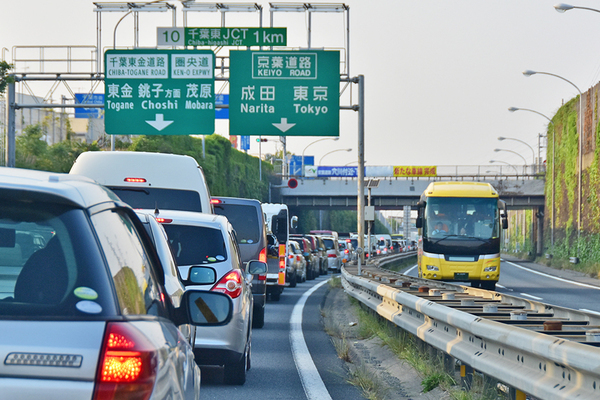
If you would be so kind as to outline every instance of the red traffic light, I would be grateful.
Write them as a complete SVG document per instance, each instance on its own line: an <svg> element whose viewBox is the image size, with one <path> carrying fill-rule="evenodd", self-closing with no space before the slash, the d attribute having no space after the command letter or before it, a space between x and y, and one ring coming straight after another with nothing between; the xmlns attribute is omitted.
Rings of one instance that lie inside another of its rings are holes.
<svg viewBox="0 0 600 400"><path fill-rule="evenodd" d="M298 182L297 179L293 178L292 178L288 180L288 187L293 189L297 187L298 186Z"/></svg>

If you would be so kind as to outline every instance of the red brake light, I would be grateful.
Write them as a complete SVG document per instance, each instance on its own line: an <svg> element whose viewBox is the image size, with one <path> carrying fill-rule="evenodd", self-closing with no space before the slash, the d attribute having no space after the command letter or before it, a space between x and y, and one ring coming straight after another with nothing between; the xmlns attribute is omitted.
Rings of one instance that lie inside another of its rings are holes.
<svg viewBox="0 0 600 400"><path fill-rule="evenodd" d="M240 270L232 270L223 277L211 290L223 293L228 295L232 298L236 298L241 295L242 287L242 278Z"/></svg>
<svg viewBox="0 0 600 400"><path fill-rule="evenodd" d="M266 264L267 260L266 248L264 248L260 251L259 256L259 261L265 262Z"/></svg>
<svg viewBox="0 0 600 400"><path fill-rule="evenodd" d="M289 259L293 259L294 257L295 256L290 254L289 257Z"/></svg>
<svg viewBox="0 0 600 400"><path fill-rule="evenodd" d="M346 239L346 242L349 243L352 241L350 239Z"/></svg>
<svg viewBox="0 0 600 400"><path fill-rule="evenodd" d="M93 400L117 400L126 399L145 400L149 398L152 392L156 378L157 358L157 353L150 341L135 327L127 323L109 322L106 329L94 392Z"/></svg>
<svg viewBox="0 0 600 400"><path fill-rule="evenodd" d="M347 250L346 248L345 253L348 254L349 252L348 248Z"/></svg>
<svg viewBox="0 0 600 400"><path fill-rule="evenodd" d="M327 255L329 256L327 257L331 258L335 258L338 256L334 253L331 253Z"/></svg>
<svg viewBox="0 0 600 400"><path fill-rule="evenodd" d="M211 198L210 203L213 204L220 204L223 202L219 199L217 199Z"/></svg>
<svg viewBox="0 0 600 400"><path fill-rule="evenodd" d="M156 221L160 223L170 223L174 220L171 219L158 217L157 219L156 217Z"/></svg>
<svg viewBox="0 0 600 400"><path fill-rule="evenodd" d="M123 180L126 182L133 183L144 183L148 181L144 178L127 177Z"/></svg>

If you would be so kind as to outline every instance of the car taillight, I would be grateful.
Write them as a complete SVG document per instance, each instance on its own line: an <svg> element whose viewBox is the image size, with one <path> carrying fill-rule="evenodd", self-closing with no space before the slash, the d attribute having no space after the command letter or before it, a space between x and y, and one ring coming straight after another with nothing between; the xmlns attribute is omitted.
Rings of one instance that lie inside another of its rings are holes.
<svg viewBox="0 0 600 400"><path fill-rule="evenodd" d="M289 257L288 255L289 259L293 259L294 257L294 255L289 255Z"/></svg>
<svg viewBox="0 0 600 400"><path fill-rule="evenodd" d="M259 261L267 263L267 257L266 248L264 248L260 251L259 256Z"/></svg>
<svg viewBox="0 0 600 400"><path fill-rule="evenodd" d="M123 180L126 182L131 183L145 183L147 180L144 178L127 177Z"/></svg>
<svg viewBox="0 0 600 400"><path fill-rule="evenodd" d="M349 251L347 248L344 252L346 253L344 254L348 254L349 252Z"/></svg>
<svg viewBox="0 0 600 400"><path fill-rule="evenodd" d="M145 400L150 397L156 380L157 358L156 350L148 339L135 327L127 323L109 322L105 332L94 392L93 400Z"/></svg>
<svg viewBox="0 0 600 400"><path fill-rule="evenodd" d="M211 290L223 293L228 295L232 298L236 298L241 295L242 287L242 278L240 270L232 270L223 277Z"/></svg>
<svg viewBox="0 0 600 400"><path fill-rule="evenodd" d="M335 258L338 256L334 253L332 253L327 255L329 256L327 257L331 258Z"/></svg>
<svg viewBox="0 0 600 400"><path fill-rule="evenodd" d="M258 280L261 281L266 281L266 274L260 274L262 275L258 275Z"/></svg>

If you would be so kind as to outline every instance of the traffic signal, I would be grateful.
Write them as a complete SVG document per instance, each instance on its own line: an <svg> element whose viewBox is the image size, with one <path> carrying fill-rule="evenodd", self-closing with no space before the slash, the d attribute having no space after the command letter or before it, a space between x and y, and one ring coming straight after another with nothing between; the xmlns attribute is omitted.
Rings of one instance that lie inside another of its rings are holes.
<svg viewBox="0 0 600 400"><path fill-rule="evenodd" d="M257 137L256 142L267 142L267 138L258 138Z"/></svg>

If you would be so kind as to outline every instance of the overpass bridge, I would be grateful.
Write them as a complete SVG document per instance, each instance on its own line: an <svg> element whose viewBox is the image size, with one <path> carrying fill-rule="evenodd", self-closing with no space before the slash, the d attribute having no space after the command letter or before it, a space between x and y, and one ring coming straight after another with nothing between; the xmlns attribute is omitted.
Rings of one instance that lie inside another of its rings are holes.
<svg viewBox="0 0 600 400"><path fill-rule="evenodd" d="M544 188L545 178L545 172L535 173L524 168L523 174L516 174L514 170L508 175L506 168L490 170L490 166L455 166L451 167L438 167L438 175L434 177L407 177L379 176L365 177L365 181L372 179L379 179L379 185L371 189L371 204L379 210L397 210L402 209L406 206L416 206L421 194L432 181L463 181L486 182L492 184L498 191L501 199L505 201L508 209L536 209L543 208L545 204ZM286 204L290 207L309 208L326 210L341 209L355 210L357 206L358 181L356 177L313 178L298 176L292 176L298 182L295 188L288 187L286 179L279 187L279 201ZM367 196L366 186L363 193Z"/></svg>

